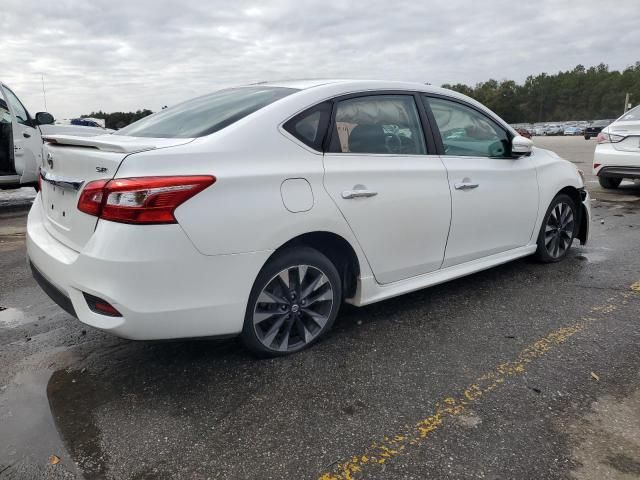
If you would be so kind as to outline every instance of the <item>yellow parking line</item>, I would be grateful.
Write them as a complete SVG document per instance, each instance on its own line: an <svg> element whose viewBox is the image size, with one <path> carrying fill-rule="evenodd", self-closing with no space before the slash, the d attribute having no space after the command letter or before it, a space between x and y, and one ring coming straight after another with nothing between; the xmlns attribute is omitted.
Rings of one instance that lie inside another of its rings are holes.
<svg viewBox="0 0 640 480"><path fill-rule="evenodd" d="M318 480L354 480L365 468L386 463L407 450L422 443L444 423L466 412L469 406L504 383L507 378L523 374L528 364L541 357L556 347L562 345L571 337L585 329L588 324L596 320L592 317L585 317L579 322L553 331L522 350L515 360L500 364L493 370L483 375L456 395L447 397L436 403L434 411L428 416L418 422L409 430L388 436L366 448L364 452L339 463L332 471L322 474ZM608 299L606 304L592 307L591 312L595 314L608 314L618 309L614 302L620 298L615 296ZM631 285L630 290L635 293L640 293L640 281ZM625 299L633 295L626 292L620 296Z"/></svg>

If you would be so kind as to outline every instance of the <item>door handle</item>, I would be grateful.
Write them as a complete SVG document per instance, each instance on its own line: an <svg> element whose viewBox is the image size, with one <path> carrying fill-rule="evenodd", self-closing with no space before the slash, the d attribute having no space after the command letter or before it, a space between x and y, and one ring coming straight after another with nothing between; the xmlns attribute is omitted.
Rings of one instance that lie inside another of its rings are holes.
<svg viewBox="0 0 640 480"><path fill-rule="evenodd" d="M25 138L29 138L32 136L29 133L25 132L23 132L24 139Z"/></svg>
<svg viewBox="0 0 640 480"><path fill-rule="evenodd" d="M476 183L464 182L460 182L462 183L455 183L454 185L455 189L462 190L468 190L477 188L480 185Z"/></svg>
<svg viewBox="0 0 640 480"><path fill-rule="evenodd" d="M354 190L346 190L342 192L342 198L344 199L363 198L377 196L378 192L361 188L357 189L354 188Z"/></svg>

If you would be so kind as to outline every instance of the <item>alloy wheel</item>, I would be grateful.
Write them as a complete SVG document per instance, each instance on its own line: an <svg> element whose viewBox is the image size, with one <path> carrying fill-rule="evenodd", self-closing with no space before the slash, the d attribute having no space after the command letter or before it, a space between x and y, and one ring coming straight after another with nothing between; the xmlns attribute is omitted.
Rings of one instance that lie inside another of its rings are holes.
<svg viewBox="0 0 640 480"><path fill-rule="evenodd" d="M553 209L548 217L544 233L544 239L545 247L550 256L554 258L559 258L565 253L570 246L573 239L575 225L575 221L572 207L568 203L560 202Z"/></svg>
<svg viewBox="0 0 640 480"><path fill-rule="evenodd" d="M283 352L298 350L316 338L321 332L329 320L333 308L334 290L329 278L317 267L306 265L296 265L283 270L273 277L262 290L257 299L253 315L253 326L258 339L267 349Z"/></svg>

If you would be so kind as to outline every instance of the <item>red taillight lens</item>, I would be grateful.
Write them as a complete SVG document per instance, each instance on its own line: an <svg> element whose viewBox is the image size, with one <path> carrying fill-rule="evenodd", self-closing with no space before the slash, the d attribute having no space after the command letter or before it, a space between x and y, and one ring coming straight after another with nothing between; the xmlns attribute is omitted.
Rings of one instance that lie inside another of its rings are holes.
<svg viewBox="0 0 640 480"><path fill-rule="evenodd" d="M88 183L82 191L78 204L78 209L90 215L98 216L102 219L123 223L142 224L156 224L177 223L173 212L181 204L215 182L215 176L181 176L179 177L147 177L116 179L108 181L101 180Z"/></svg>
<svg viewBox="0 0 640 480"><path fill-rule="evenodd" d="M593 165L593 169L597 169L599 168L601 164L597 163L594 163Z"/></svg>
<svg viewBox="0 0 640 480"><path fill-rule="evenodd" d="M601 132L597 135L596 139L598 143L617 143L625 139L625 136L605 132Z"/></svg>
<svg viewBox="0 0 640 480"><path fill-rule="evenodd" d="M93 216L99 216L102 208L102 201L104 194L104 188L108 181L109 180L96 180L98 181L93 181L87 184L81 193L78 203L78 209L83 212Z"/></svg>

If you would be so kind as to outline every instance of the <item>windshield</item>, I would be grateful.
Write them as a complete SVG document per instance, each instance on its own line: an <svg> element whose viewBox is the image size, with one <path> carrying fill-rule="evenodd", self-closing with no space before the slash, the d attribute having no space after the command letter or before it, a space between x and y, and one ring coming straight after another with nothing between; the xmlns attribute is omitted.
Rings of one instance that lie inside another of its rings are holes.
<svg viewBox="0 0 640 480"><path fill-rule="evenodd" d="M194 138L211 134L278 100L299 90L289 88L261 86L229 89L223 90L187 101L144 118L118 131L116 135L163 138Z"/></svg>
<svg viewBox="0 0 640 480"><path fill-rule="evenodd" d="M619 120L624 121L633 121L640 120L640 105L637 106L631 110L625 113Z"/></svg>

